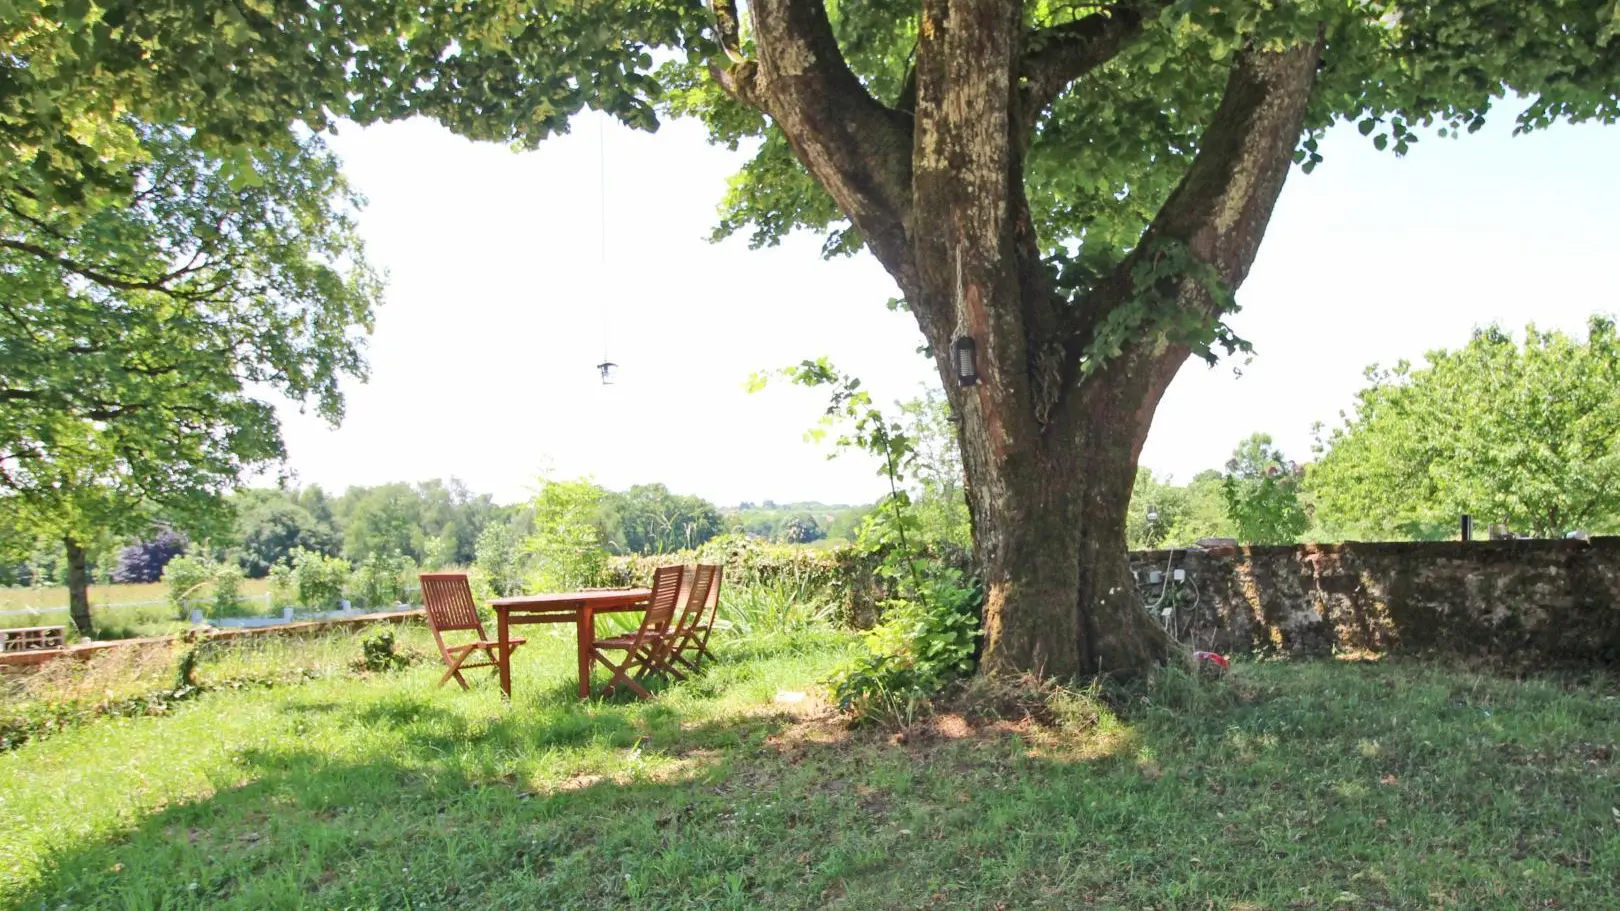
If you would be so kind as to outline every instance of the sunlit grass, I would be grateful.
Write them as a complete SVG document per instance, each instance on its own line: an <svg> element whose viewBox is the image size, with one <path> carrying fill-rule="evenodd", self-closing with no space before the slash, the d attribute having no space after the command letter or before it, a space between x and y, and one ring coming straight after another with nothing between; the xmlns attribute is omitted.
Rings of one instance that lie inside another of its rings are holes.
<svg viewBox="0 0 1620 911"><path fill-rule="evenodd" d="M105 639L129 636L158 636L182 631L190 627L189 622L178 619L174 608L169 604L167 587L162 583L124 583L91 586L89 591L93 623L97 626L97 638ZM66 626L70 636L74 635L68 609L68 593L64 586L0 587L0 628L40 626ZM266 579L242 581L240 594L248 613L269 613L265 598L269 586Z"/></svg>
<svg viewBox="0 0 1620 911"><path fill-rule="evenodd" d="M1174 677L1109 709L1084 692L1055 699L1048 725L947 716L903 739L795 717L795 698L848 656L853 638L837 634L724 642L722 664L646 703L573 700L572 638L541 633L519 655L511 704L479 673L472 692L434 688L435 665L364 677L339 669L338 651L312 665L333 669L296 685L210 693L162 717L100 721L0 755L0 905L28 908L735 908L1500 909L1612 907L1620 865L1619 705L1613 681L1515 681L1417 664L1247 664L1220 685ZM243 662L311 660L308 656L264 654Z"/></svg>

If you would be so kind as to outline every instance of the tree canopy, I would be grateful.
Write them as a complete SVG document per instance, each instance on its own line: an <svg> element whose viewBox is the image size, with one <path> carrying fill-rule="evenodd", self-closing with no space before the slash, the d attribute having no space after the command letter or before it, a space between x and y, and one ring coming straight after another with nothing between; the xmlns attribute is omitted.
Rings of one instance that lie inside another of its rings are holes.
<svg viewBox="0 0 1620 911"><path fill-rule="evenodd" d="M743 18L730 0L627 0L534 4L524 0L334 3L263 0L217 6L206 16L185 0L23 0L0 11L7 54L0 61L0 136L8 159L69 188L122 178L104 164L142 155L135 122L183 124L215 148L285 142L287 122L323 130L345 117L364 123L426 114L468 137L531 145L568 128L570 117L587 107L607 111L631 126L656 129L661 116L701 115L718 143L763 139L726 200L719 233L749 230L757 243L771 243L798 226L832 231L829 250L853 251L862 238L847 231L848 209L805 171L760 82L755 56L778 18L777 3L754 3ZM1067 286L1085 282L1134 246L1196 155L1227 88L1233 64L1246 53L1315 40L1323 51L1305 119L1301 160L1316 161L1315 137L1336 120L1354 120L1380 146L1406 152L1424 126L1471 131L1508 91L1531 95L1519 127L1537 129L1559 118L1613 121L1620 112L1619 14L1610 0L1436 2L1380 0L1306 0L1294 3L1151 0L1104 4L1001 1L963 5L1003 9L1018 22L1015 69L1031 203L1045 252L1065 261ZM930 37L923 25L956 4L889 2L813 5L785 22L833 54L817 67L845 67L856 82L838 87L871 111L908 130L919 99L918 46Z"/></svg>
<svg viewBox="0 0 1620 911"><path fill-rule="evenodd" d="M1446 537L1455 533L1459 514L1470 514L1481 524L1502 522L1521 533L1556 537L1573 530L1609 530L1620 526L1620 342L1613 319L1593 317L1584 342L1563 333L1527 328L1522 346L1498 326L1479 330L1462 349L1432 351L1422 367L1402 362L1389 369L1368 368L1369 386L1358 394L1354 413L1323 437L1321 457L1310 469L1309 482L1320 516L1366 537Z"/></svg>
<svg viewBox="0 0 1620 911"><path fill-rule="evenodd" d="M351 223L356 199L339 174L338 163L315 137L256 154L249 163L253 180L228 180L218 162L197 150L183 129L139 128L141 159L129 165L126 196L100 196L92 206L58 206L37 174L9 172L0 192L0 267L8 278L0 300L0 509L35 534L68 542L69 551L101 537L140 533L159 515L177 527L205 534L224 530L220 496L250 472L278 461L285 454L274 409L262 396L267 389L307 403L333 422L343 413L339 378L365 375L361 346L381 290Z"/></svg>

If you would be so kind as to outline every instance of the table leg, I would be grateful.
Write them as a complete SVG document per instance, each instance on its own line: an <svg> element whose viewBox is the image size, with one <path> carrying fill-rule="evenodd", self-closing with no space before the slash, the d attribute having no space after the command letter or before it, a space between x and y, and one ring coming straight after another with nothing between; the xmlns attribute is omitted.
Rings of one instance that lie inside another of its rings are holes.
<svg viewBox="0 0 1620 911"><path fill-rule="evenodd" d="M508 613L503 610L497 610L499 669L499 681L504 697L509 699L511 695L510 641L508 617Z"/></svg>
<svg viewBox="0 0 1620 911"><path fill-rule="evenodd" d="M590 676L592 668L591 648L594 637L594 610L589 603L580 606L577 627L578 664L579 676L578 693L580 699L590 698Z"/></svg>

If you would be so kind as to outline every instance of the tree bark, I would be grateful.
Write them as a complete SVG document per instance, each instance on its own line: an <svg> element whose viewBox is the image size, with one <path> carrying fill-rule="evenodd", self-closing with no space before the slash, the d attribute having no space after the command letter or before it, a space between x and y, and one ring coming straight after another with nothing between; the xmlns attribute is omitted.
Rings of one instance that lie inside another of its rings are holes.
<svg viewBox="0 0 1620 911"><path fill-rule="evenodd" d="M1250 50L1237 56L1221 103L1186 174L1132 254L1084 300L1065 300L1050 287L1024 188L1024 153L1042 107L1138 37L1155 0L1030 34L1023 23L1021 4L1007 0L923 0L914 69L901 106L891 109L872 97L847 67L819 0L758 0L750 4L757 57L714 75L730 95L769 114L808 171L826 188L897 282L927 341L958 417L976 560L986 586L984 668L994 673L1133 675L1167 660L1172 646L1144 608L1128 569L1124 521L1141 448L1160 398L1192 349L1151 325L1101 368L1081 374L1093 328L1118 307L1129 307L1151 289L1212 322L1221 316L1214 294L1190 278L1145 289L1133 287L1136 262L1165 243L1180 245L1234 290L1246 275L1299 141L1321 41L1280 51ZM953 340L964 335L976 343L978 384L962 387L950 357Z"/></svg>
<svg viewBox="0 0 1620 911"><path fill-rule="evenodd" d="M92 636L93 630L89 601L89 579L86 566L86 555L84 549L71 535L64 539L67 563L67 586L69 594L69 608L71 620L79 634L86 637Z"/></svg>

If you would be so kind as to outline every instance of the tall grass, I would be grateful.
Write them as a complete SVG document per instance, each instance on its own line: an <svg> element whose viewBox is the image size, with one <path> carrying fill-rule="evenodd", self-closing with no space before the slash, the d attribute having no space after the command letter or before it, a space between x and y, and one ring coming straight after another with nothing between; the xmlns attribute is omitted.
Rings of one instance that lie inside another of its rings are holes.
<svg viewBox="0 0 1620 911"><path fill-rule="evenodd" d="M837 607L823 596L808 574L791 572L743 584L723 586L717 609L719 630L742 636L772 636L830 626Z"/></svg>
<svg viewBox="0 0 1620 911"><path fill-rule="evenodd" d="M0 678L0 751L108 716L164 714L175 700L210 689L277 686L346 674L361 656L360 641L372 631L342 629L315 636L269 636L194 642L179 640L129 645L100 652L86 660L62 659ZM414 623L394 627L401 651L423 657L435 648L426 629Z"/></svg>

